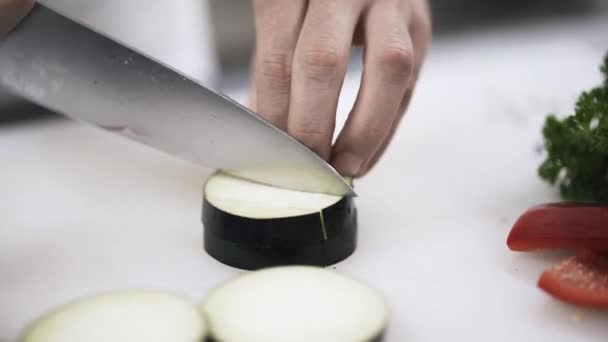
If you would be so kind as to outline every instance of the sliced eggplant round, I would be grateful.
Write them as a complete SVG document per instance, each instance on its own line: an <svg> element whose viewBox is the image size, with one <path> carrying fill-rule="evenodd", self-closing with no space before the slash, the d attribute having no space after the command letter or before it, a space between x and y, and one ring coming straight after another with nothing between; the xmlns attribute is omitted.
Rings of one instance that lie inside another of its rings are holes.
<svg viewBox="0 0 608 342"><path fill-rule="evenodd" d="M87 297L62 306L39 319L29 326L19 339L20 342L131 342L137 341L154 342L202 342L206 337L206 329L204 321L197 307L185 299L171 293L160 291L131 290L133 291L119 291Z"/></svg>
<svg viewBox="0 0 608 342"><path fill-rule="evenodd" d="M382 341L388 323L389 311L382 297L375 291L361 283L332 270L309 266L284 266L270 268L253 272L237 278L212 291L201 305L201 310L208 323L210 340L220 342L298 342L302 341L345 342L357 342Z"/></svg>
<svg viewBox="0 0 608 342"><path fill-rule="evenodd" d="M312 193L283 189L246 180L219 172L210 176L205 184L202 219L204 226L204 242L205 250L218 261L240 269L251 270L280 265L303 265L328 266L343 260L353 253L356 247L357 233L357 212L353 198L316 193Z"/></svg>

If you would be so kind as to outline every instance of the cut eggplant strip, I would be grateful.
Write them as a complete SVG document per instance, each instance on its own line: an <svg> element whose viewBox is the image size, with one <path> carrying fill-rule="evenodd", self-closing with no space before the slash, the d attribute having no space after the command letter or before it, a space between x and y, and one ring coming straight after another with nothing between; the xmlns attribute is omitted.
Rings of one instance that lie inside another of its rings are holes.
<svg viewBox="0 0 608 342"><path fill-rule="evenodd" d="M154 342L202 342L206 337L206 327L197 307L185 299L168 292L133 290L112 292L84 298L62 306L39 319L26 329L19 341L24 342L131 342L137 341Z"/></svg>
<svg viewBox="0 0 608 342"><path fill-rule="evenodd" d="M273 266L297 264L324 266L334 264L346 258L353 253L356 247L357 229L357 211L352 198L282 189L245 180L222 173L217 173L209 177L205 185L203 207L204 241L205 249L212 257L225 264L242 269L251 270Z"/></svg>
<svg viewBox="0 0 608 342"><path fill-rule="evenodd" d="M332 270L309 266L286 266L270 268L247 274L235 279L212 291L201 305L201 309L209 325L209 335L213 341L224 342L246 341L251 342L289 342L312 341L352 342L381 341L388 324L389 311L382 297L376 292L359 282L342 275Z"/></svg>

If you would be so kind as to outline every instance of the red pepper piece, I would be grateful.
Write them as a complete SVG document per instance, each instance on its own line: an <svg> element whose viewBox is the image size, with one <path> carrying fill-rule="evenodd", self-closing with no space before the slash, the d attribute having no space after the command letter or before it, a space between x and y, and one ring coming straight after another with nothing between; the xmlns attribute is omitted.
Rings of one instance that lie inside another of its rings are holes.
<svg viewBox="0 0 608 342"><path fill-rule="evenodd" d="M576 256L568 258L544 272L541 276L538 282L539 287L554 297L566 302L577 305L595 308L608 309L608 254L604 253L603 254L584 250Z"/></svg>
<svg viewBox="0 0 608 342"><path fill-rule="evenodd" d="M516 251L528 251L546 249L579 249L586 248L592 250L608 251L608 205L581 204L571 203L551 203L530 208L516 221L507 239L507 244L510 249Z"/></svg>

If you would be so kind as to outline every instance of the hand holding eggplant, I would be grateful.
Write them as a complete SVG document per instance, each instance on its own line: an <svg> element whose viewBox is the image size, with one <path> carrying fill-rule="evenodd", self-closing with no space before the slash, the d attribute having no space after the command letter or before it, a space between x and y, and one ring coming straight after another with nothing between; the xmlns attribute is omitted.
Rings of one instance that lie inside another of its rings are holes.
<svg viewBox="0 0 608 342"><path fill-rule="evenodd" d="M352 1L326 0L253 0L256 29L256 51L253 63L253 83L251 93L251 108L280 128L284 130L322 157L329 160L341 175L356 177L364 175L375 165L389 143L409 103L431 36L431 18L427 0L356 0ZM358 95L349 117L334 146L331 146L339 95L345 77L351 45L364 45L363 75Z"/></svg>

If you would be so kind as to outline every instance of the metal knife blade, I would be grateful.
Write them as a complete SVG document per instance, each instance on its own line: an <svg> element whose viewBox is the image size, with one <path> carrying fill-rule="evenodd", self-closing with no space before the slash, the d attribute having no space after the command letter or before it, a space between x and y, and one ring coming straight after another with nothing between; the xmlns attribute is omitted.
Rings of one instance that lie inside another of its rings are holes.
<svg viewBox="0 0 608 342"><path fill-rule="evenodd" d="M22 23L0 42L0 88L79 121L102 128L187 160L258 182L295 190L353 196L354 192L347 182L327 163L301 144L257 115L229 98L211 90L185 75L168 67L136 50L42 4L36 4L34 9Z"/></svg>

